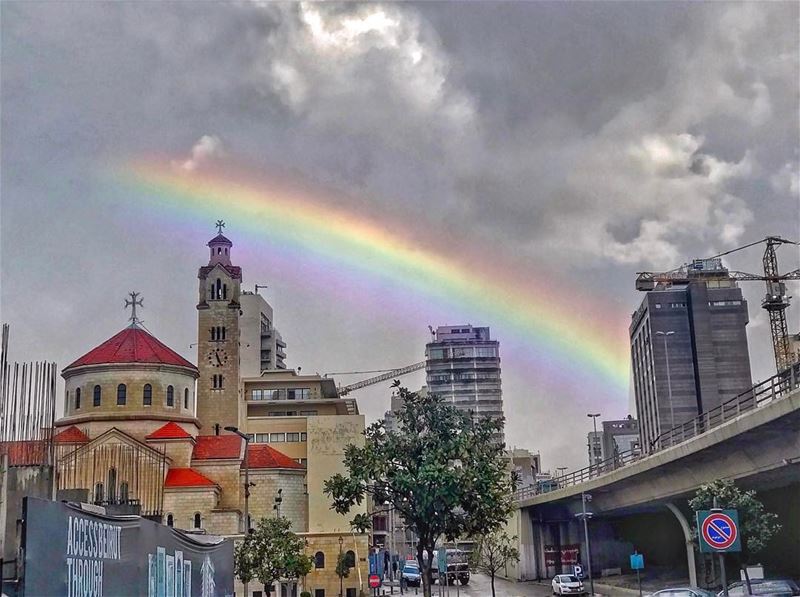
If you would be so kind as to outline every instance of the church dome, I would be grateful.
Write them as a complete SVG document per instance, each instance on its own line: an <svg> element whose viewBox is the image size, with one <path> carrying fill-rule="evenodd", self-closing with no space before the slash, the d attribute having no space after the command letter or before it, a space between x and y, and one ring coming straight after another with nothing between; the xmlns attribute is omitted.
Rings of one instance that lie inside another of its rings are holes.
<svg viewBox="0 0 800 597"><path fill-rule="evenodd" d="M164 344L137 324L132 324L90 351L66 367L63 372L82 366L106 364L141 363L171 365L188 368L196 371L196 367L190 362Z"/></svg>

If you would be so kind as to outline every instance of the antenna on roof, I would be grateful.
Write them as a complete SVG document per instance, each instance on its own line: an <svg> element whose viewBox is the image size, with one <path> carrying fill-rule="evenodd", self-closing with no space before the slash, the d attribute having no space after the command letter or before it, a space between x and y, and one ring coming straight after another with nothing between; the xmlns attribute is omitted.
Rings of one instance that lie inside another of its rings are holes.
<svg viewBox="0 0 800 597"><path fill-rule="evenodd" d="M265 289L269 287L266 285L262 285L256 284L255 287L255 293L258 294L260 288L261 288Z"/></svg>

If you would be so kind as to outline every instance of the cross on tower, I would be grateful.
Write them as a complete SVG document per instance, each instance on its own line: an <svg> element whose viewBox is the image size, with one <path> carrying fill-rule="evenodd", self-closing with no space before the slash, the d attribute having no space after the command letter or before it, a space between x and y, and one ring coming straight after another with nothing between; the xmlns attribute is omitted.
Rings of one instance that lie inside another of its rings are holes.
<svg viewBox="0 0 800 597"><path fill-rule="evenodd" d="M136 309L137 305L143 307L143 299L140 298L136 299L139 297L139 293L133 291L128 294L131 298L125 300L125 308L130 306L132 311L129 319L133 324L140 323L136 313Z"/></svg>
<svg viewBox="0 0 800 597"><path fill-rule="evenodd" d="M217 220L216 224L215 225L218 229L218 233L221 234L222 234L222 230L225 226L225 222L222 220Z"/></svg>

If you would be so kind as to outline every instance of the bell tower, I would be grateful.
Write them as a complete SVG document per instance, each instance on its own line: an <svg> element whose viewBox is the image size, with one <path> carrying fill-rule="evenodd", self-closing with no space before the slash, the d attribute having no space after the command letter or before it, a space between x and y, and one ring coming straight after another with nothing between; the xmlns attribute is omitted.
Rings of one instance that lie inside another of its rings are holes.
<svg viewBox="0 0 800 597"><path fill-rule="evenodd" d="M210 253L208 264L199 268L198 277L199 281L197 362L199 372L197 398L197 416L202 426L200 434L211 435L222 431L225 426L239 426L239 331L241 268L233 265L231 261L232 242L221 233L226 224L220 219L216 224L219 233L207 243Z"/></svg>

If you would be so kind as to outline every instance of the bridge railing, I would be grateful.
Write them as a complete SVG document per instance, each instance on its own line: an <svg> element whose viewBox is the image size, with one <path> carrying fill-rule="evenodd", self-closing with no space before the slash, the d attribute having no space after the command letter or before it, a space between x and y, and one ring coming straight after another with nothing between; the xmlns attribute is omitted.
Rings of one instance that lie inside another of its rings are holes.
<svg viewBox="0 0 800 597"><path fill-rule="evenodd" d="M754 386L749 390L690 420L665 431L652 442L645 453L637 449L618 453L606 460L560 476L518 489L514 497L519 501L541 494L576 485L618 469L631 463L673 446L678 445L713 429L749 411L760 408L784 396L795 389L800 385L800 363L796 363L788 369Z"/></svg>

